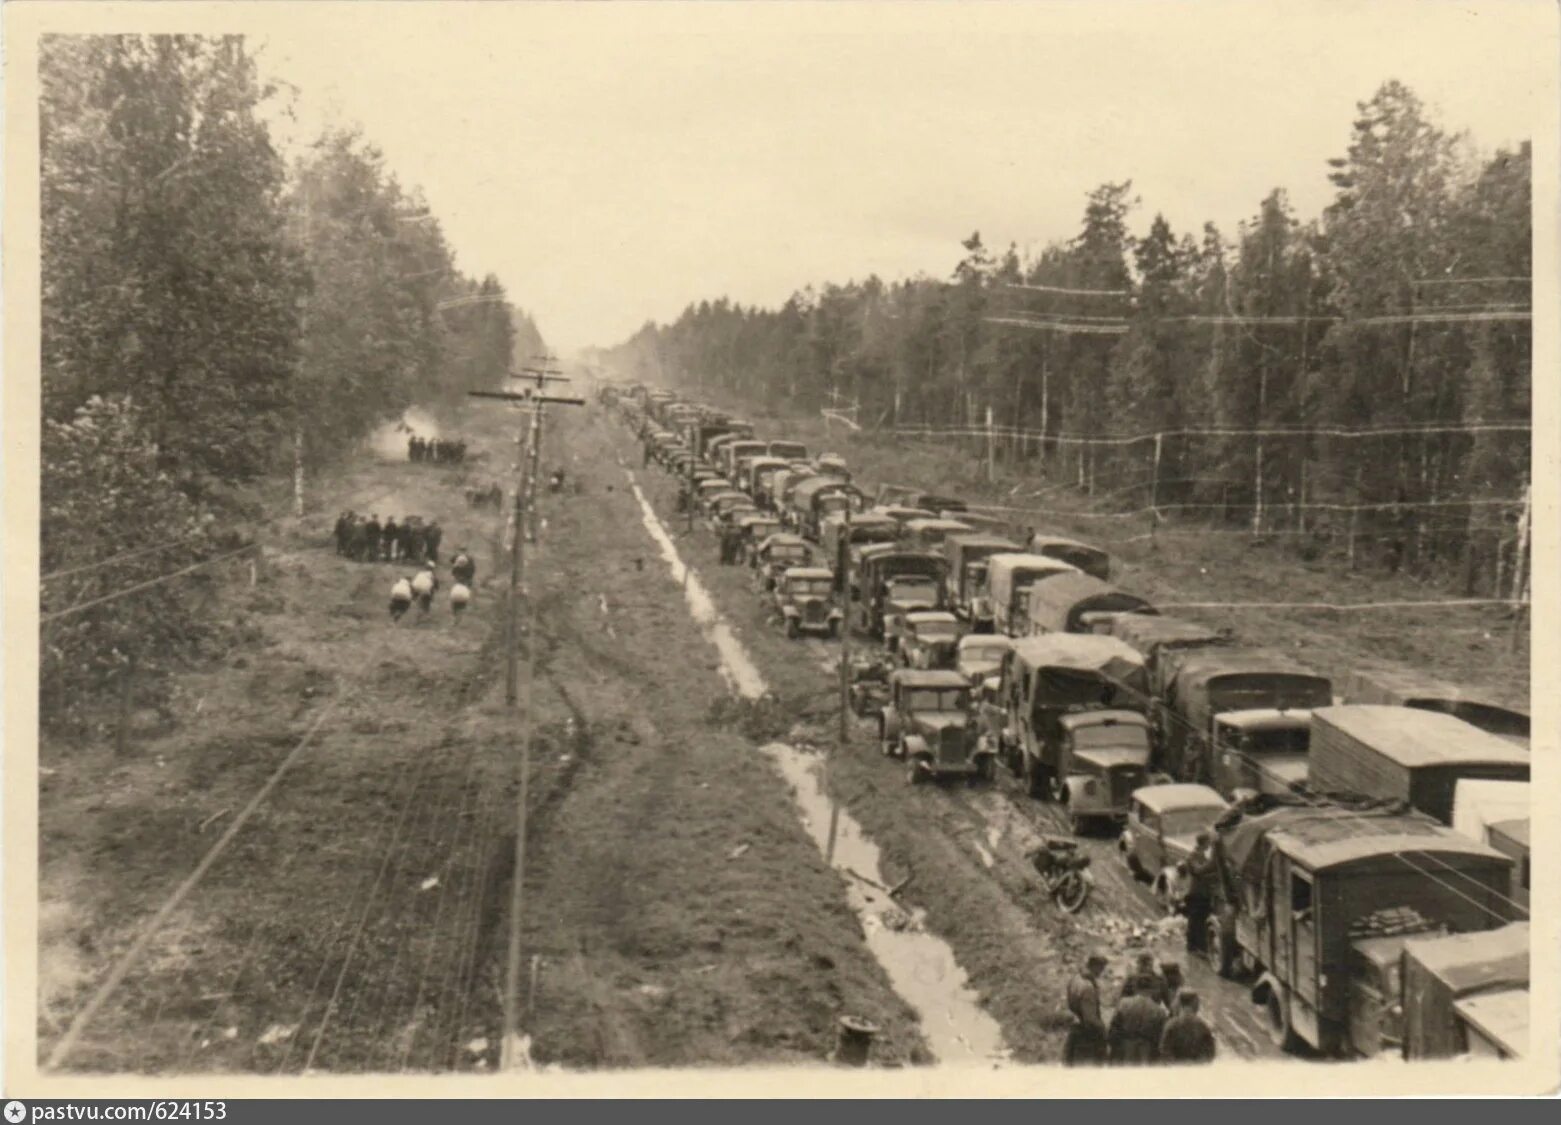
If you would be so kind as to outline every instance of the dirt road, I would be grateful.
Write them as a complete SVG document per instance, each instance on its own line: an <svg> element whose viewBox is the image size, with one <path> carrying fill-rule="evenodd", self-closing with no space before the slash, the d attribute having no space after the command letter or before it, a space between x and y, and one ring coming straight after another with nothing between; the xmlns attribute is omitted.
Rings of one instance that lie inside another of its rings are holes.
<svg viewBox="0 0 1561 1125"><path fill-rule="evenodd" d="M928 926L947 940L986 1009L997 1018L1016 1061L1057 1061L1068 1022L1063 1002L1066 981L1092 949L1102 949L1113 957L1104 988L1113 1001L1131 957L1144 949L1181 963L1190 985L1200 991L1224 1052L1241 1057L1278 1057L1259 1009L1252 1005L1243 986L1219 979L1202 960L1185 956L1178 920L1167 919L1147 888L1131 878L1110 839L1086 840L1097 885L1089 905L1076 917L1065 916L1041 891L1025 856L1043 834L1071 834L1054 808L1033 800L1001 769L994 787L907 786L902 765L882 757L868 723L853 720L851 750L832 761L832 790L884 851L889 880L910 879L900 899L925 911ZM755 591L749 569L718 566L716 538L697 521L679 546L713 592L741 644L753 655L778 698L768 735L806 746L828 748L835 743L838 644L787 640ZM674 517L676 482L654 470L646 488L669 525L685 529L687 520Z"/></svg>
<svg viewBox="0 0 1561 1125"><path fill-rule="evenodd" d="M467 480L510 479L512 414L471 409L459 426L478 456L463 469L368 458L323 488L319 509L269 545L256 588L236 580L226 599L253 640L220 664L179 677L169 729L145 733L122 760L101 744L43 746L40 1058L45 1057L118 955L313 724L318 728L303 752L77 1042L69 1068L141 1072L481 1070L496 1066L510 902L519 721L504 705L498 515L466 507ZM584 1067L819 1062L834 1045L838 1016L860 1015L881 1027L875 1055L885 1063L926 1058L918 1022L869 951L844 889L792 812L784 781L761 755L676 587L662 574L614 456L625 443L598 418L558 417L543 462L563 464L578 490L544 499L544 530L528 574L537 615L522 650L535 660L529 848L525 885L522 1022L535 1062ZM446 526L445 551L465 543L478 555L478 591L466 619L455 625L446 605L392 627L384 608L397 566L340 560L328 542L336 510L436 516Z"/></svg>

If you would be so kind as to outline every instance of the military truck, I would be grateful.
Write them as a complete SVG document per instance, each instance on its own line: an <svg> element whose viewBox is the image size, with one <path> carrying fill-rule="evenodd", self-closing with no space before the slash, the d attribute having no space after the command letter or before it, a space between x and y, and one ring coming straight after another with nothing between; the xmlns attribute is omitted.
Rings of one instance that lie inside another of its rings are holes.
<svg viewBox="0 0 1561 1125"><path fill-rule="evenodd" d="M942 557L929 552L906 550L893 543L863 547L850 576L850 625L875 638L882 638L886 616L918 608L943 609L943 583L946 564Z"/></svg>
<svg viewBox="0 0 1561 1125"><path fill-rule="evenodd" d="M1215 908L1209 917L1206 950L1218 973L1251 978L1251 1000L1265 1008L1275 1042L1290 1052L1305 1046L1331 1056L1374 1056L1399 1049L1402 1037L1396 1026L1404 945L1412 937L1489 930L1511 919L1505 894L1510 876L1509 859L1401 805L1322 802L1298 797L1240 807L1218 823L1213 852L1217 874Z"/></svg>
<svg viewBox="0 0 1561 1125"><path fill-rule="evenodd" d="M1456 784L1463 779L1528 782L1531 758L1529 751L1444 713L1383 705L1358 704L1324 707L1311 715L1310 783L1313 789L1402 801L1447 825L1452 825Z"/></svg>
<svg viewBox="0 0 1561 1125"><path fill-rule="evenodd" d="M1377 663L1358 668L1340 678L1339 693L1342 702L1400 706L1449 714L1483 730L1527 747L1530 741L1530 716L1521 711L1498 705L1469 694L1460 688L1415 669Z"/></svg>
<svg viewBox="0 0 1561 1125"><path fill-rule="evenodd" d="M985 595L988 560L993 554L1018 552L1018 547L1010 539L977 532L950 534L945 538L943 546L948 565L947 581L949 609L968 623L974 633L989 633L993 631L992 609Z"/></svg>
<svg viewBox="0 0 1561 1125"><path fill-rule="evenodd" d="M1500 1057L1521 1057L1526 1051L1527 1018L1482 1019L1482 1014L1515 1007L1526 1015L1530 969L1530 925L1525 921L1482 932L1416 938L1404 943L1402 979L1402 1033L1404 1058L1411 1060L1446 1058L1469 1054ZM1520 994L1521 1006L1502 1003L1515 992Z"/></svg>
<svg viewBox="0 0 1561 1125"><path fill-rule="evenodd" d="M994 775L992 750L979 736L968 682L956 672L903 669L890 675L890 697L879 717L880 744L885 754L904 759L911 784L958 775L974 781L990 781Z"/></svg>
<svg viewBox="0 0 1561 1125"><path fill-rule="evenodd" d="M987 583L985 597L992 610L994 631L1013 637L1029 636L1028 598L1032 585L1059 575L1079 573L1070 564L1022 552L1018 553L994 553L987 558Z"/></svg>
<svg viewBox="0 0 1561 1125"><path fill-rule="evenodd" d="M1222 731L1242 731L1241 713L1295 713L1294 723L1308 725L1311 717L1298 714L1332 704L1332 682L1281 652L1222 646L1211 646L1169 652L1162 707L1156 712L1160 738L1158 767L1178 780L1211 784L1215 776L1214 757ZM1261 731L1253 727L1251 734L1265 733L1286 752L1294 745L1279 724L1271 724ZM1227 743L1226 749L1235 754L1235 747Z"/></svg>
<svg viewBox="0 0 1561 1125"><path fill-rule="evenodd" d="M1035 635L1051 633L1109 633L1110 618L1124 614L1156 614L1156 610L1146 599L1119 589L1082 571L1061 574L1036 585L1028 600L1028 633Z"/></svg>
<svg viewBox="0 0 1561 1125"><path fill-rule="evenodd" d="M1035 532L1031 536L1025 550L1030 553L1066 562L1082 572L1103 581L1110 580L1110 555L1102 549L1068 538L1044 532Z"/></svg>
<svg viewBox="0 0 1561 1125"><path fill-rule="evenodd" d="M1061 720L1078 713L1096 711L1143 715L1147 708L1147 684L1142 657L1120 641L1099 636L1057 635L1017 639L1003 660L1000 691L1007 717L999 751L1014 774L1024 780L1030 796L1066 799L1070 764L1064 743L1093 741L1104 747L1133 749L1130 755L1112 755L1109 764L1096 763L1112 794L1120 796L1122 813L1132 790L1146 783L1151 748L1146 720L1131 722L1121 718L1109 739L1084 739L1065 732Z"/></svg>

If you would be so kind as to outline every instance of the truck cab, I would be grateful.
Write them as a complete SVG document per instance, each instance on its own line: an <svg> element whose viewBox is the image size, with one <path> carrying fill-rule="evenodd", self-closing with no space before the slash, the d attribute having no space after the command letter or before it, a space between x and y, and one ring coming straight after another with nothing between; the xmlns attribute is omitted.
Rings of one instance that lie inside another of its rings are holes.
<svg viewBox="0 0 1561 1125"><path fill-rule="evenodd" d="M1074 834L1081 834L1086 827L1110 828L1125 821L1133 792L1146 785L1151 751L1148 719L1138 712L1116 709L1100 709L1064 714L1058 721L1058 743L1052 780L1053 798L1065 808Z"/></svg>
<svg viewBox="0 0 1561 1125"><path fill-rule="evenodd" d="M990 746L979 738L970 685L955 672L901 669L890 676L890 699L880 715L880 741L884 754L904 759L910 783L959 775L974 780L990 780L993 775L993 755Z"/></svg>
<svg viewBox="0 0 1561 1125"><path fill-rule="evenodd" d="M1211 772L1213 787L1224 796L1235 801L1258 794L1274 794L1292 791L1307 781L1311 712L1305 709L1287 710L1260 708L1213 715L1211 742L1214 748Z"/></svg>

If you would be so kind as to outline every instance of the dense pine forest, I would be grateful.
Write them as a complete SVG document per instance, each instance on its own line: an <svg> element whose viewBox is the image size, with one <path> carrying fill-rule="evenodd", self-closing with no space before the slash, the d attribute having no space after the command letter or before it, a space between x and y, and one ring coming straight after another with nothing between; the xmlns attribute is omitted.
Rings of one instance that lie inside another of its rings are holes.
<svg viewBox="0 0 1561 1125"><path fill-rule="evenodd" d="M777 308L744 307L725 298L699 301L669 325L649 324L602 358L635 376L788 408L854 407L863 428L988 449L1034 477L1074 485L1095 503L1250 529L1314 554L1332 551L1355 565L1405 573L1469 593L1522 597L1526 590L1526 499L1530 456L1530 145L1473 158L1467 140L1438 127L1411 89L1390 81L1359 106L1342 155L1327 162L1335 197L1319 217L1302 219L1276 187L1235 230L1176 231L1124 182L1103 184L1088 194L1078 235L1031 256L990 249L973 233L949 277L857 281L806 288Z"/></svg>
<svg viewBox="0 0 1561 1125"><path fill-rule="evenodd" d="M300 513L309 482L414 403L452 403L471 387L498 384L516 354L532 356L543 348L537 328L494 278L464 276L424 200L395 179L372 144L352 131L331 131L291 162L277 149L266 115L287 110L282 93L263 80L243 39L176 36L53 36L41 58L42 357L42 713L46 724L70 720L82 702L138 661L143 685L171 664L221 641L222 614L202 611L209 571L121 598L122 592L245 547L279 511L263 503L267 482L293 480Z"/></svg>

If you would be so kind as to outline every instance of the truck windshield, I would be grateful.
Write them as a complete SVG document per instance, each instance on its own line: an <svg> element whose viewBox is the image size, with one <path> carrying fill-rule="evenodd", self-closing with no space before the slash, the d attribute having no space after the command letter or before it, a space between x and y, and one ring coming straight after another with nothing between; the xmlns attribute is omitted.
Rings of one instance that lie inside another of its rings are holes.
<svg viewBox="0 0 1561 1125"><path fill-rule="evenodd" d="M967 708L968 692L961 689L945 689L917 688L906 692L905 705L910 711L962 712Z"/></svg>
<svg viewBox="0 0 1561 1125"><path fill-rule="evenodd" d="M784 458L788 460L806 460L808 453L806 446L799 443L781 442L771 442L769 446L769 454L778 458Z"/></svg>
<svg viewBox="0 0 1561 1125"><path fill-rule="evenodd" d="M1133 724L1118 723L1109 725L1086 726L1075 729L1073 733L1074 745L1080 748L1101 747L1128 747L1148 744L1148 734L1146 728Z"/></svg>
<svg viewBox="0 0 1561 1125"><path fill-rule="evenodd" d="M1256 755L1275 754L1306 754L1309 749L1309 727L1300 727L1234 732L1226 739L1227 744L1239 751Z"/></svg>
<svg viewBox="0 0 1561 1125"><path fill-rule="evenodd" d="M830 579L821 578L817 579L794 580L788 583L788 588L795 596L828 596L832 591L833 584Z"/></svg>
<svg viewBox="0 0 1561 1125"><path fill-rule="evenodd" d="M1170 810L1162 813L1161 821L1163 833L1170 836L1193 835L1208 828L1215 821L1222 810L1220 808L1197 807Z"/></svg>
<svg viewBox="0 0 1561 1125"><path fill-rule="evenodd" d="M889 596L902 598L925 597L931 597L935 595L936 587L935 583L928 579L919 578L907 579L901 579L891 580L889 587Z"/></svg>
<svg viewBox="0 0 1561 1125"><path fill-rule="evenodd" d="M951 638L957 635L959 630L957 622L945 622L940 621L920 623L914 626L914 631L918 637L935 640Z"/></svg>

